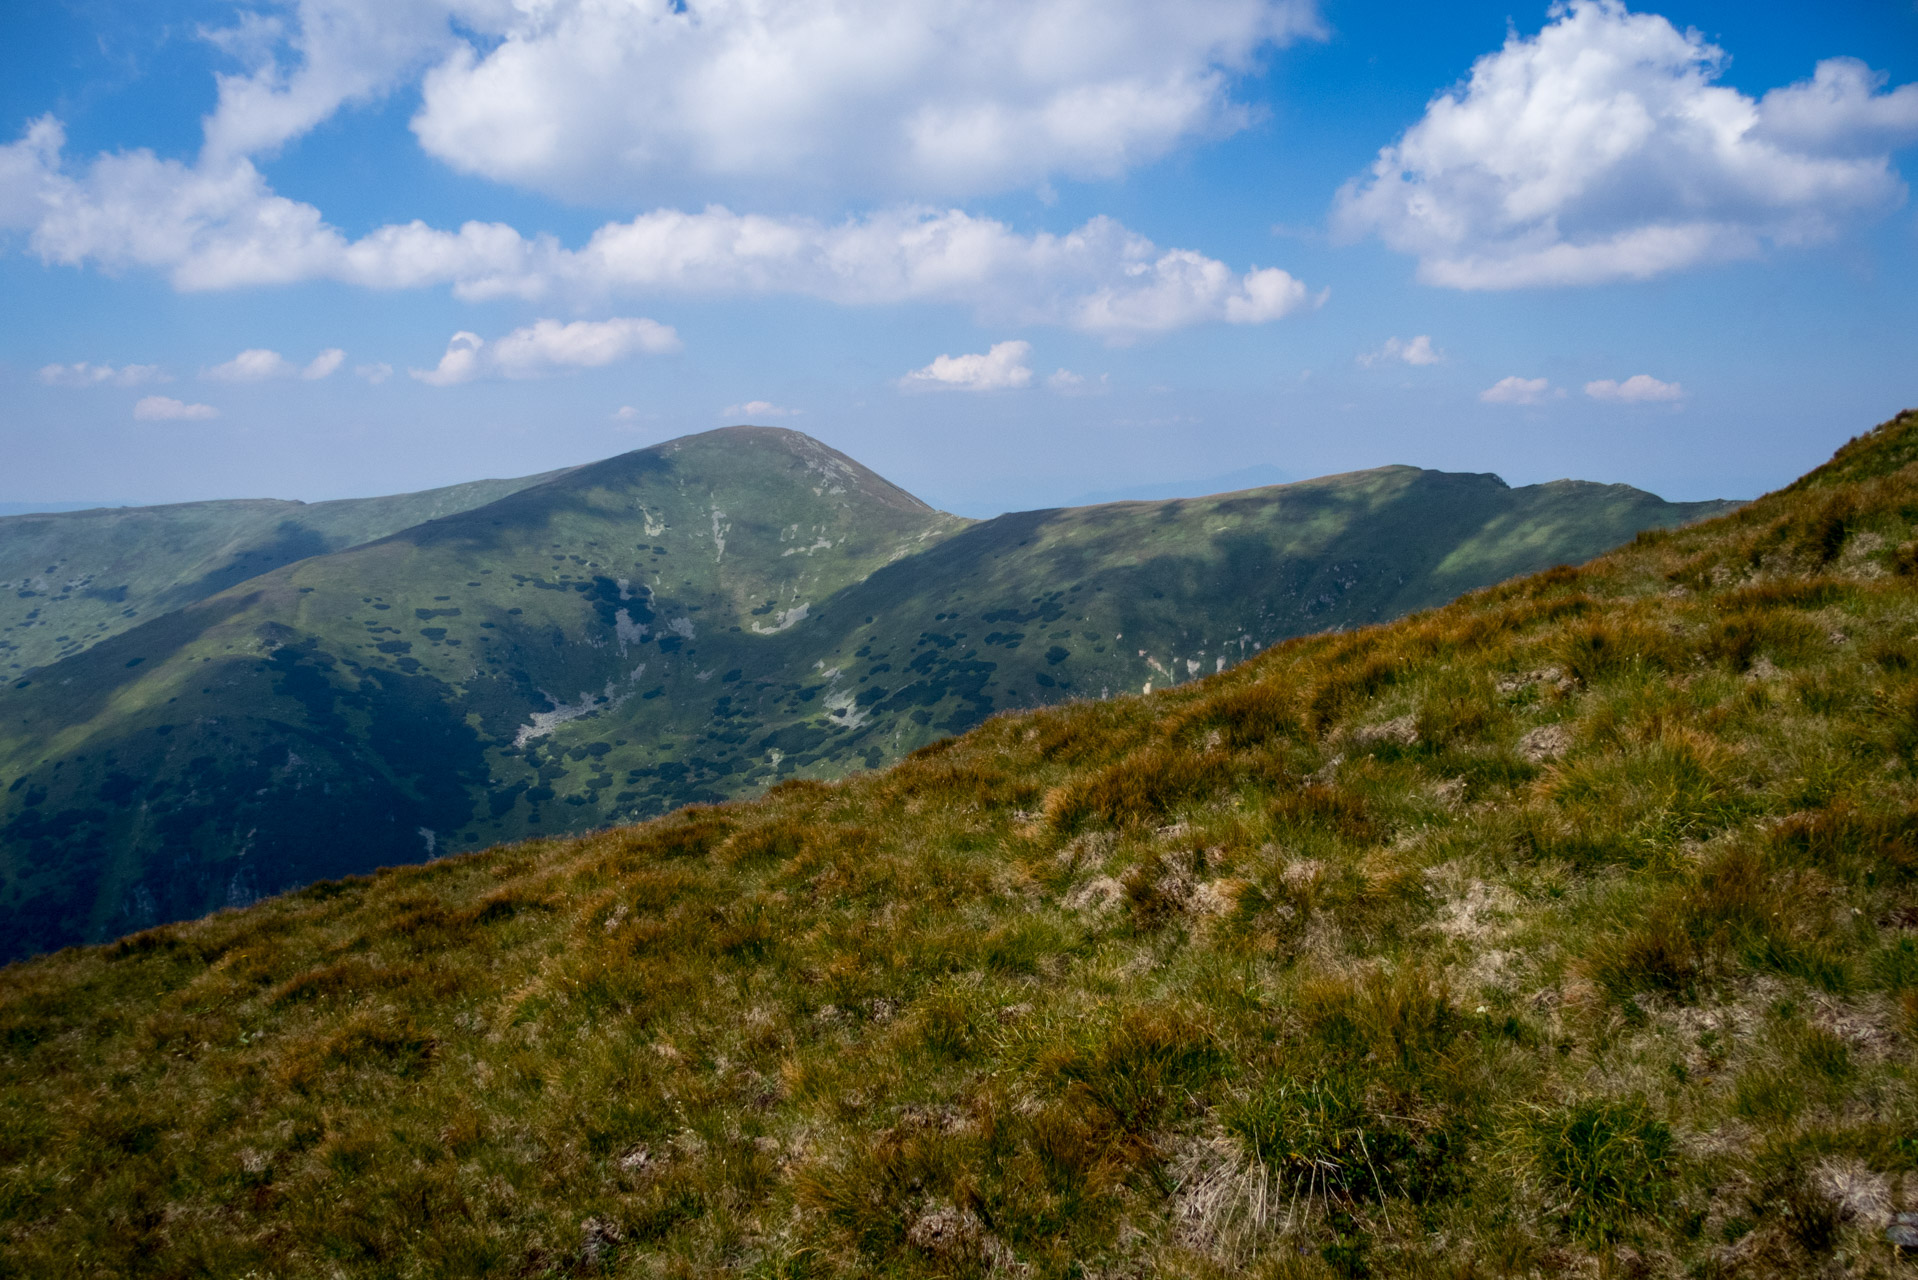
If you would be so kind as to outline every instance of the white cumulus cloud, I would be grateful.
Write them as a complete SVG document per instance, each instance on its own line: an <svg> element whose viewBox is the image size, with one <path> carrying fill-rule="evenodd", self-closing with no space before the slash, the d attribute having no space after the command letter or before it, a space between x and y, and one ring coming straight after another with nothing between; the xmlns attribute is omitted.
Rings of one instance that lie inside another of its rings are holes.
<svg viewBox="0 0 1918 1280"><path fill-rule="evenodd" d="M1715 83L1727 60L1723 51L1655 14L1633 14L1615 0L1572 0L1534 37L1511 34L1502 49L1477 60L1465 85L1435 97L1423 117L1338 195L1334 220L1347 235L1377 234L1394 249L1417 256L1422 281L1463 289L1499 289L1642 279L1706 262L1752 256L1768 245L1790 245L1829 237L1851 219L1896 206L1906 189L1891 163L1891 149L1918 136L1918 83L1883 92L1884 79L1853 58L1821 61L1811 80L1773 90L1757 100Z"/></svg>
<svg viewBox="0 0 1918 1280"><path fill-rule="evenodd" d="M1157 158L1187 139L1233 132L1252 117L1230 94L1234 77L1255 67L1263 50L1321 30L1313 5L1299 0L965 0L695 0L682 4L546 0L538 5L467 5L472 40L463 39L425 75L413 129L425 150L463 171L571 197L750 183L861 197L964 197L1038 184L1052 174L1104 178Z"/></svg>
<svg viewBox="0 0 1918 1280"><path fill-rule="evenodd" d="M987 352L954 356L942 354L925 367L907 374L899 383L906 390L945 390L986 391L1021 388L1030 384L1033 374L1026 361L1031 349L1030 343L1014 340L995 344Z"/></svg>
<svg viewBox="0 0 1918 1280"><path fill-rule="evenodd" d="M694 213L666 208L602 226L578 249L546 236L527 238L506 224L470 222L453 231L416 222L380 227L353 241L325 222L318 209L276 195L247 159L190 167L140 151L102 156L75 174L61 160L62 130L49 118L35 122L20 141L0 147L0 229L26 230L30 250L49 263L162 270L183 292L330 280L376 289L448 286L464 300L561 298L583 306L627 296L803 296L850 306L943 303L966 307L988 323L1062 325L1121 342L1200 323L1267 323L1315 303L1303 283L1276 266L1241 272L1190 249L1161 247L1110 218L1096 217L1068 233L1021 234L998 220L951 209L901 205L831 223L800 217L743 214L715 205Z"/></svg>
<svg viewBox="0 0 1918 1280"><path fill-rule="evenodd" d="M203 420L219 417L219 411L211 405L200 403L187 403L167 396L152 395L143 398L136 403L133 410L133 418L144 421Z"/></svg>
<svg viewBox="0 0 1918 1280"><path fill-rule="evenodd" d="M449 386L487 375L519 379L541 377L564 371L603 367L643 354L667 354L682 348L675 329L645 318L619 317L606 320L565 322L545 318L489 343L469 330L454 334L437 367L431 370L409 370L411 376L430 385Z"/></svg>
<svg viewBox="0 0 1918 1280"><path fill-rule="evenodd" d="M1584 386L1585 395L1595 400L1628 403L1648 403L1673 402L1683 399L1685 393L1682 385L1674 382L1664 382L1645 374L1630 376L1622 382L1610 379L1587 382Z"/></svg>
<svg viewBox="0 0 1918 1280"><path fill-rule="evenodd" d="M108 364L97 365L86 362L78 362L70 365L48 364L38 371L39 380L48 385L68 387L109 386L130 387L153 382L163 382L171 380L157 365L127 365L116 368Z"/></svg>
<svg viewBox="0 0 1918 1280"><path fill-rule="evenodd" d="M1429 335L1419 335L1408 341L1401 340L1395 336L1390 338L1376 351L1361 354L1357 359L1359 364L1367 367L1381 363L1400 362L1415 366L1429 366L1444 362L1444 354L1434 348Z"/></svg>
<svg viewBox="0 0 1918 1280"><path fill-rule="evenodd" d="M420 104L411 126L425 150L464 171L561 195L602 197L733 182L853 196L967 196L1040 183L1049 175L1108 176L1157 158L1184 141L1232 132L1254 117L1231 93L1237 77L1257 70L1267 50L1324 33L1312 0L918 0L637 0L623 4L597 0L296 0L284 15L249 13L228 29L204 33L241 68L218 77L218 106L205 122L206 156L215 163L271 152L348 106L417 84Z"/></svg>
<svg viewBox="0 0 1918 1280"><path fill-rule="evenodd" d="M1536 405L1563 392L1555 392L1546 378L1526 379L1509 375L1480 393L1479 400L1489 404L1518 405Z"/></svg>

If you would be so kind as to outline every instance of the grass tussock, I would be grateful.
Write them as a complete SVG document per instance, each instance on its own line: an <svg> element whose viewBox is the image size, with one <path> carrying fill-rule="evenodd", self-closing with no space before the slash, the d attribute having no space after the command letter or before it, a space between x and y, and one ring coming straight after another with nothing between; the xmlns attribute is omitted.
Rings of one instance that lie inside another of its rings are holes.
<svg viewBox="0 0 1918 1280"><path fill-rule="evenodd" d="M1882 1234L1893 1213L1918 1210L1918 563L1918 418L1907 415L1860 439L1803 482L1711 524L1647 535L1602 560L1506 584L1389 626L1287 642L1231 672L1158 693L998 718L882 772L836 784L788 780L756 801L693 807L644 826L507 848L341 882L0 972L0 1274L106 1276L1380 1276L1910 1274Z"/></svg>

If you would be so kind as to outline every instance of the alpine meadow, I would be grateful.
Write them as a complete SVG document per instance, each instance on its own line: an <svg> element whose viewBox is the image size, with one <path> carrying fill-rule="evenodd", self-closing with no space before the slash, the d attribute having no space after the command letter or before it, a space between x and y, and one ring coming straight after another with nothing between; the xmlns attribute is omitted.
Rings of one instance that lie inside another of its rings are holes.
<svg viewBox="0 0 1918 1280"><path fill-rule="evenodd" d="M1918 412L1863 435L1802 481L1736 511L1389 623L1283 641L1226 671L1168 690L999 715L876 773L781 781L766 794L575 838L535 840L352 879L13 966L0 975L6 1186L0 1254L15 1274L136 1275L1385 1275L1901 1273L1880 1237L1918 1182L1918 942Z"/></svg>

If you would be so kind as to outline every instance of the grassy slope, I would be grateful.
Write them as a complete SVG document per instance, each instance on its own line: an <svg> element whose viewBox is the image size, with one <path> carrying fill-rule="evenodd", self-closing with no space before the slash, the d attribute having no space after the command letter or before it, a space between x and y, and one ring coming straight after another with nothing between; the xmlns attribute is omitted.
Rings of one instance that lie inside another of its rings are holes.
<svg viewBox="0 0 1918 1280"><path fill-rule="evenodd" d="M315 503L274 500L211 501L138 508L109 508L0 518L0 676L12 680L130 628L287 563L371 541L425 521L480 506L559 473L508 480L482 480L410 494Z"/></svg>
<svg viewBox="0 0 1918 1280"><path fill-rule="evenodd" d="M0 925L1 959L199 913L321 878L523 836L584 829L753 791L796 772L825 777L877 766L1004 709L1190 679L1300 632L1372 622L1514 574L1594 554L1646 526L1694 518L1713 504L1669 504L1630 488L1563 484L1514 490L1492 477L1393 468L1208 499L1025 513L966 527L797 432L721 430L584 468L481 509L266 575L60 663L0 700Z"/></svg>
<svg viewBox="0 0 1918 1280"><path fill-rule="evenodd" d="M1799 484L1704 526L1648 535L1585 568L1552 570L1386 626L1287 642L1226 673L1167 692L1005 716L891 769L566 841L533 842L343 882L0 973L0 1264L27 1275L980 1275L1702 1275L1909 1274L1880 1236L1890 1212L1918 1207L1918 941L1918 413L1864 436Z"/></svg>

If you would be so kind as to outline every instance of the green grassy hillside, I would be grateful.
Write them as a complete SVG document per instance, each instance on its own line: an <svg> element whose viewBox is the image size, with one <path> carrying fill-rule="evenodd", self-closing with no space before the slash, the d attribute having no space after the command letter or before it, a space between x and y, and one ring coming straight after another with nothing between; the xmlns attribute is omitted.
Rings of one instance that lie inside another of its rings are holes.
<svg viewBox="0 0 1918 1280"><path fill-rule="evenodd" d="M983 522L909 560L887 567L846 593L803 638L806 659L837 671L860 711L901 713L936 730L964 730L982 719L959 693L972 678L988 711L1161 687L1219 671L1282 639L1389 619L1515 575L1590 558L1649 527L1673 526L1730 509L1729 503L1672 504L1635 488L1564 481L1512 490L1496 476L1386 468L1203 498L1018 513ZM905 729L909 747L931 740Z"/></svg>
<svg viewBox="0 0 1918 1280"><path fill-rule="evenodd" d="M1205 499L1028 513L972 524L937 512L799 432L737 427L622 456L364 547L300 561L105 642L11 687L0 700L0 957L116 935L312 881L529 835L582 830L760 790L785 776L832 777L882 764L1003 710L1161 686L1218 670L1290 635L1380 620L1520 572L1587 557L1647 526L1676 523L1717 506L1669 504L1630 488L1563 483L1513 491L1496 478L1394 468Z"/></svg>
<svg viewBox="0 0 1918 1280"><path fill-rule="evenodd" d="M517 479L478 481L410 494L315 503L271 500L231 500L0 517L0 675L8 682L148 620L292 561L372 541L419 523L488 503L559 473Z"/></svg>
<svg viewBox="0 0 1918 1280"><path fill-rule="evenodd" d="M1799 484L1704 525L1648 534L1583 568L1556 568L1387 625L1287 641L1230 670L1171 690L1002 716L890 768L573 839L536 841L344 881L0 972L0 1268L27 1275L684 1276L1908 1276L1883 1231L1918 1207L1918 413L1865 435Z"/></svg>

